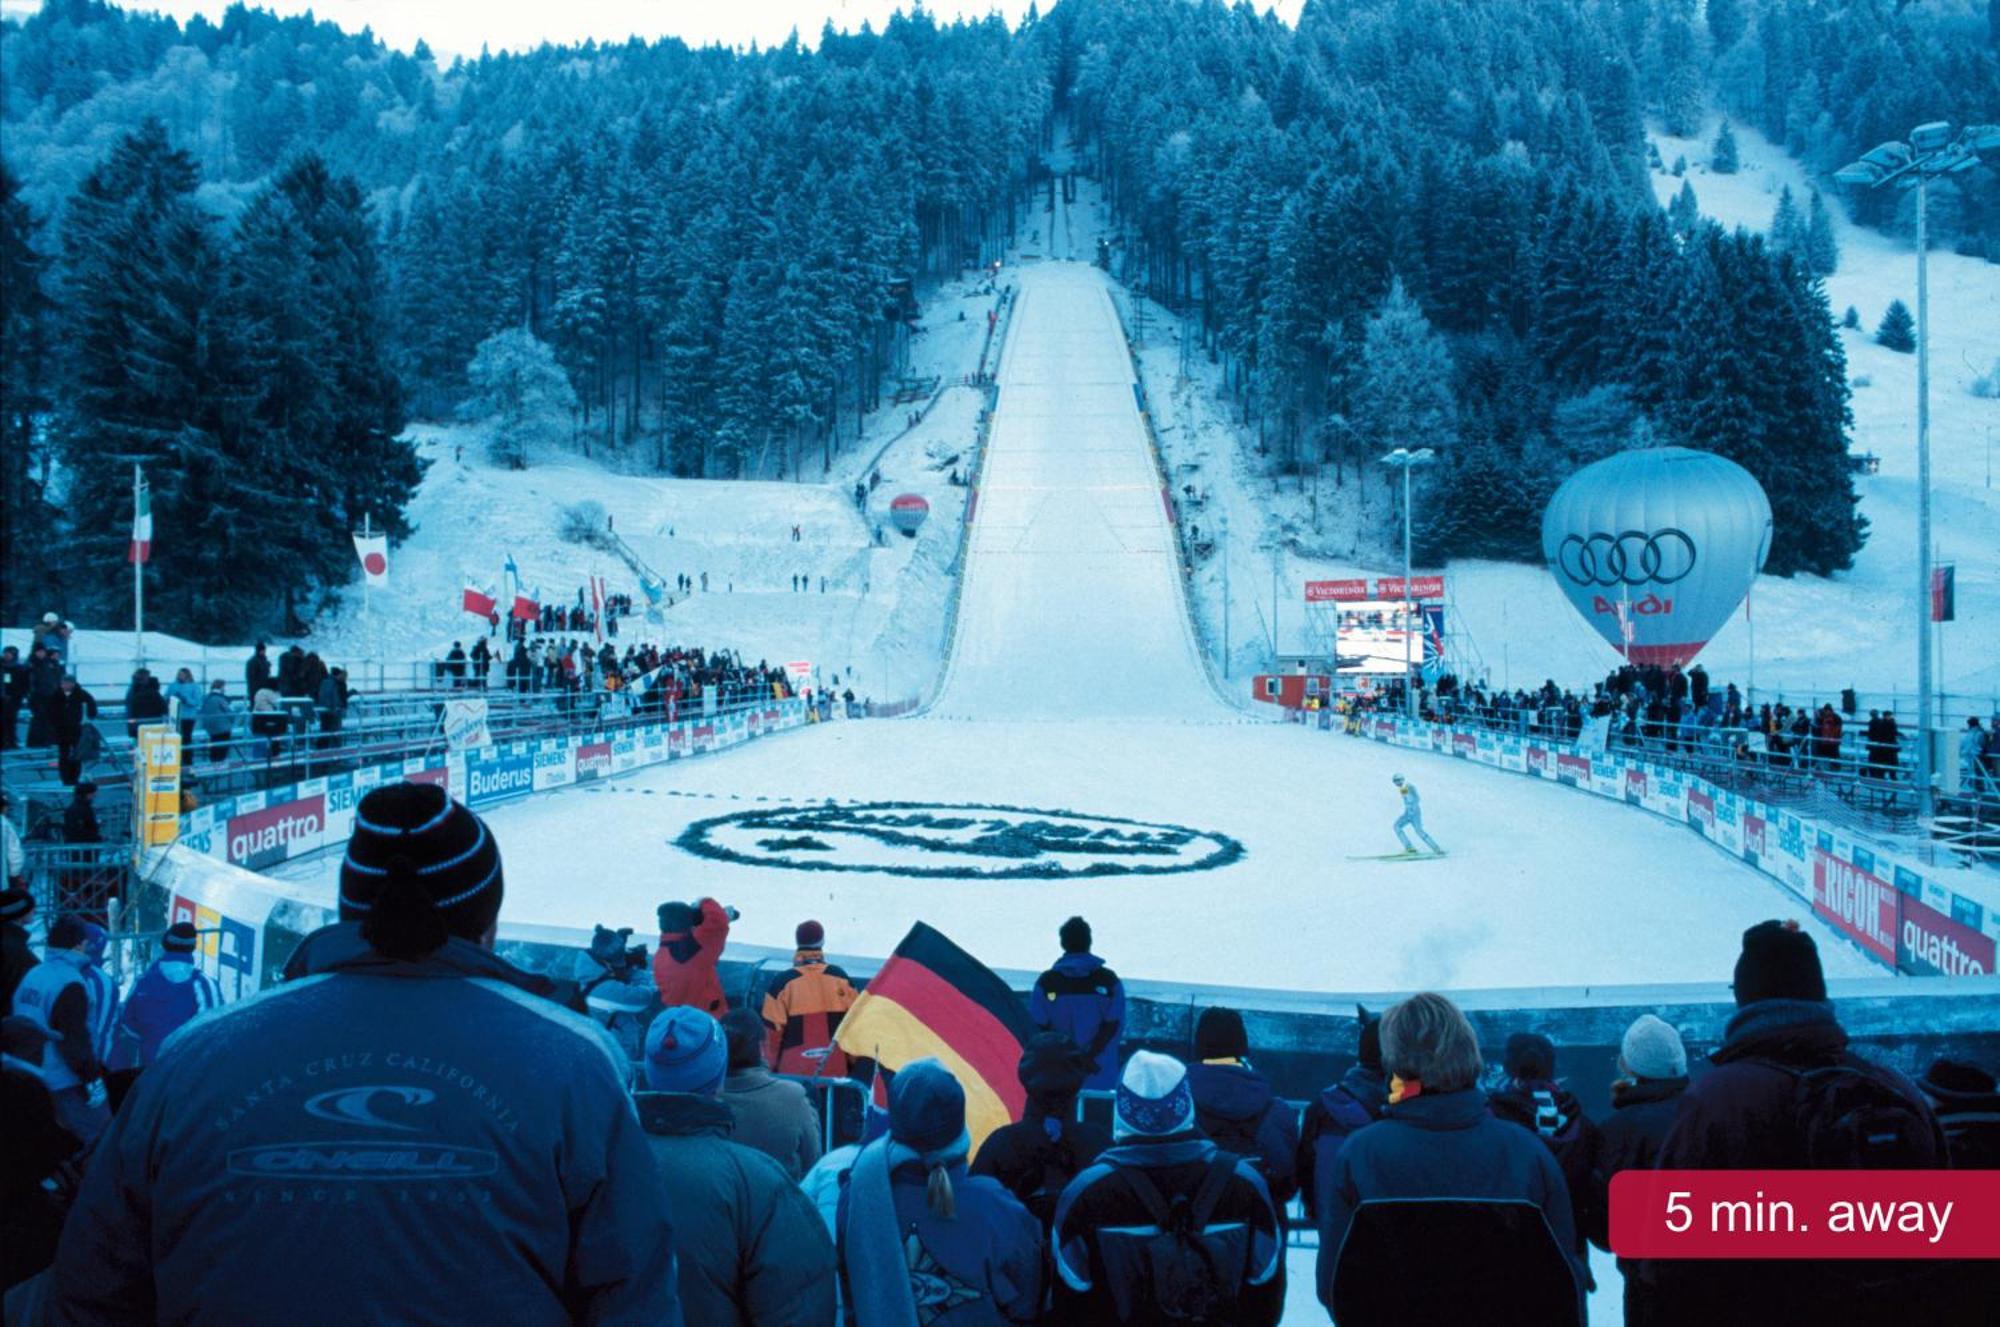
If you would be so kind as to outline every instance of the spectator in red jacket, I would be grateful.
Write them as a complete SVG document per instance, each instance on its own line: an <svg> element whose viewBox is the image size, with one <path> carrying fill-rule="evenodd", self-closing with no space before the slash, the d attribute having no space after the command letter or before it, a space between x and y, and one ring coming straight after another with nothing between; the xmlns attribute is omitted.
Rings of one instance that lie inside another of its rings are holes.
<svg viewBox="0 0 2000 1327"><path fill-rule="evenodd" d="M661 935L652 970L662 1004L666 1007L688 1006L702 1010L719 1019L729 1009L716 968L727 940L730 923L738 917L737 910L704 896L698 903L667 902L657 909Z"/></svg>

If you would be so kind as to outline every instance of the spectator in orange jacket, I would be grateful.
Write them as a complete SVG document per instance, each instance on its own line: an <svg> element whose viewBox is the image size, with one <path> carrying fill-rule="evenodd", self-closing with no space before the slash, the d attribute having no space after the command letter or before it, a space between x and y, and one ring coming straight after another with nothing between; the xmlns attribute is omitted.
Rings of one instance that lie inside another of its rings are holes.
<svg viewBox="0 0 2000 1327"><path fill-rule="evenodd" d="M840 967L828 965L823 952L824 929L815 919L800 923L795 932L796 950L793 969L777 978L765 994L761 1015L767 1030L767 1061L781 1074L840 1077L849 1073L846 1052L831 1043L844 1015L856 1000L856 991Z"/></svg>
<svg viewBox="0 0 2000 1327"><path fill-rule="evenodd" d="M730 923L740 914L706 896L697 903L668 902L659 906L658 918L662 934L653 965L655 982L663 1007L688 1006L705 1011L718 1019L729 1010L716 968L727 940Z"/></svg>

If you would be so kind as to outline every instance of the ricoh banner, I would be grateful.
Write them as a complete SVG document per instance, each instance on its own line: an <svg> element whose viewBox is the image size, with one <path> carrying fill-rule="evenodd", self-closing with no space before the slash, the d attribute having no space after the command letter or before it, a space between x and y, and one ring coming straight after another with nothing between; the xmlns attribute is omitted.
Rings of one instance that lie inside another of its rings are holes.
<svg viewBox="0 0 2000 1327"><path fill-rule="evenodd" d="M591 735L498 744L332 774L287 786L220 799L180 817L179 841L190 850L255 871L344 843L351 834L355 805L375 785L401 780L435 783L476 809L532 793L603 778L679 758L726 748L759 736L799 727L806 723L803 700L774 701L756 711L629 729L614 737Z"/></svg>
<svg viewBox="0 0 2000 1327"><path fill-rule="evenodd" d="M1996 972L1996 949L2000 949L2000 891L1959 878L1948 884L1917 864L1898 860L1849 834L1742 796L1685 772L1612 752L1538 738L1518 738L1383 715L1361 715L1340 726L1347 734L1391 745L1452 756L1556 782L1640 808L1679 823L1792 892L1813 913L1885 967L1913 975L1982 975ZM1991 897L1974 897L1966 890L1982 890Z"/></svg>

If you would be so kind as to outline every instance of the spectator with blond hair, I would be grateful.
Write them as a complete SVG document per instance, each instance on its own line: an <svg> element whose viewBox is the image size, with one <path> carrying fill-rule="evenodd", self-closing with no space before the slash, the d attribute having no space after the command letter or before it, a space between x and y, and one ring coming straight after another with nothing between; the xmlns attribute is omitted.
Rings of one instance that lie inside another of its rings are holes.
<svg viewBox="0 0 2000 1327"><path fill-rule="evenodd" d="M1447 1214L1456 1222L1467 1205L1488 1209L1497 1238L1481 1241L1476 1260L1501 1267L1515 1254L1498 1234L1516 1211L1505 1205L1527 1203L1538 1209L1555 1244L1553 1252L1528 1245L1529 1254L1545 1254L1570 1271L1569 1297L1582 1309L1568 1252L1577 1246L1568 1186L1551 1151L1529 1132L1495 1118L1478 1083L1483 1065L1475 1033L1462 1012L1444 996L1424 992L1389 1009L1381 1021L1381 1049L1391 1088L1382 1118L1354 1132L1337 1154L1320 1214L1319 1297L1333 1313L1338 1279L1351 1276L1358 1284L1337 1287L1346 1299L1415 1294L1413 1286L1384 1284L1404 1279L1379 1260L1342 1254L1360 1208L1384 1200L1398 1200L1421 1226L1432 1218L1408 1205L1408 1200L1438 1200L1439 1231ZM1482 1292L1470 1261L1451 1284L1421 1287L1431 1295L1462 1295L1469 1304ZM1409 1321L1429 1321L1411 1300Z"/></svg>

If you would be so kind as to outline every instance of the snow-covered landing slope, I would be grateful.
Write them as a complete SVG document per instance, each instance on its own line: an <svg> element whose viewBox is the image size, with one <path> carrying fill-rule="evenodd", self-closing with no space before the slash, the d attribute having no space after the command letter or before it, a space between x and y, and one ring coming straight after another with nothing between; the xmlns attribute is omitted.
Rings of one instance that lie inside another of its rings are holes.
<svg viewBox="0 0 2000 1327"><path fill-rule="evenodd" d="M1223 713L1209 689L1185 624L1173 536L1136 400L1132 369L1113 305L1098 272L1065 262L1023 267L1011 333L999 367L999 392L973 524L953 660L933 716L956 718L1209 718Z"/></svg>

